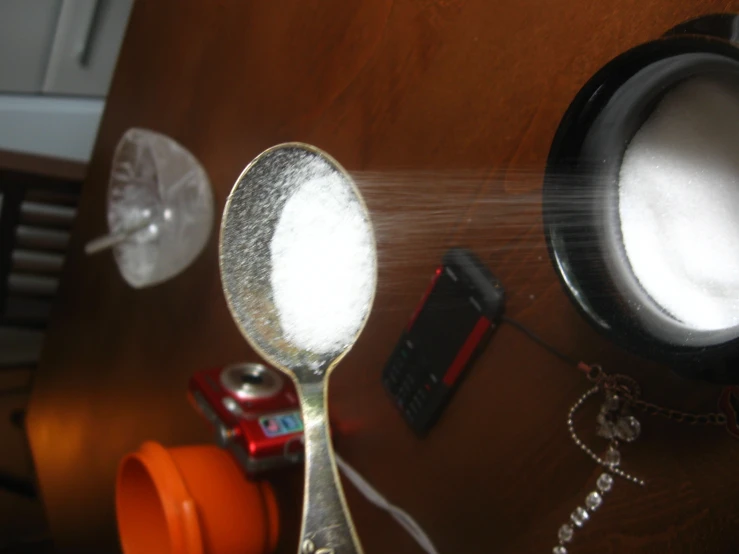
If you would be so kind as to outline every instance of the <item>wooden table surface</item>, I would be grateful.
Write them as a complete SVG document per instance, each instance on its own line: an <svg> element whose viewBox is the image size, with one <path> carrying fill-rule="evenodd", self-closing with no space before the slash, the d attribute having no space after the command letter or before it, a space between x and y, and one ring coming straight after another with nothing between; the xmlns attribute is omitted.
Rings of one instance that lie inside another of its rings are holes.
<svg viewBox="0 0 739 554"><path fill-rule="evenodd" d="M133 290L123 283L109 254L85 258L82 243L105 231L105 192L114 145L125 130L138 125L171 135L199 157L210 176L219 210L241 169L260 151L281 141L305 141L325 149L357 176L378 227L380 274L376 304L365 332L331 380L331 407L337 451L390 499L409 511L426 528L441 553L550 552L559 527L592 486L600 470L571 443L564 424L568 408L589 385L577 371L542 350L511 327L502 326L442 418L425 441L413 437L379 384L382 367L442 253L453 244L472 247L507 287L508 312L572 355L638 377L647 398L685 409L713 410L719 388L681 380L608 344L581 319L561 289L546 253L540 218L541 173L557 123L579 87L609 59L691 17L739 7L725 0L609 0L314 0L253 2L189 0L138 0L132 16L81 200L80 214L28 414L28 430L53 535L61 552L111 552L117 549L113 497L114 472L119 458L148 438L170 445L204 442L211 436L185 399L185 386L191 372L240 360L257 360L230 319L219 283L216 232L195 264L175 279L151 289ZM569 552L734 552L739 550L739 444L719 428L687 428L645 416L641 440L624 449L624 467L649 481L644 490L620 480L597 515L576 536ZM366 553L415 553L421 551L387 515L370 505L349 485L345 490ZM293 470L275 478L284 518L280 553L296 552L301 473ZM582 417L583 435L592 438L593 412Z"/></svg>

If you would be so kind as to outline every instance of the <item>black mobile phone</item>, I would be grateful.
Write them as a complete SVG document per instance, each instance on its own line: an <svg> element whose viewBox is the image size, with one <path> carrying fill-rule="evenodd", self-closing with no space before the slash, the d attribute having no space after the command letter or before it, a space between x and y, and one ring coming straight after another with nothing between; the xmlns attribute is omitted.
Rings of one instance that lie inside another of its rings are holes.
<svg viewBox="0 0 739 554"><path fill-rule="evenodd" d="M459 384L461 379L488 341L498 323L504 309L504 292L500 283L471 251L461 248L453 248L446 253L419 305L412 316L383 372L383 383L408 423L418 434L423 435L438 419Z"/></svg>

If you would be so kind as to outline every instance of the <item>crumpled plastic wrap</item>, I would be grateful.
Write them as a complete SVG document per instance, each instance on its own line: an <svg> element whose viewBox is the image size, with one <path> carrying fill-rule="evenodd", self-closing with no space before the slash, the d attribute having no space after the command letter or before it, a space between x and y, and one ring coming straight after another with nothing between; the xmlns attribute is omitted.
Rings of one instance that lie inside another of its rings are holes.
<svg viewBox="0 0 739 554"><path fill-rule="evenodd" d="M214 213L212 189L206 173L195 157L181 145L169 137L146 129L132 128L125 132L115 150L108 192L108 223L111 234L121 233L133 228L141 229L113 248L114 256L122 277L134 288L148 287L165 281L179 274L188 267L205 247L213 225ZM151 223L141 228L146 219Z"/></svg>

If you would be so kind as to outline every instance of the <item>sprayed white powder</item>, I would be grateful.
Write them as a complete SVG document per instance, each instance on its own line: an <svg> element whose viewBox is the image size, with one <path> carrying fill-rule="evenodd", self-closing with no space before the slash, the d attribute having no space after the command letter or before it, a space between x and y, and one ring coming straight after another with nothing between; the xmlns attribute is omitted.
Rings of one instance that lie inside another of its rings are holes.
<svg viewBox="0 0 739 554"><path fill-rule="evenodd" d="M328 353L340 350L352 342L362 323L374 292L376 267L371 227L358 200L347 187L341 174L334 171L327 173L323 162L309 162L317 164L316 171L303 169L306 179L289 198L285 204L270 245L272 262L271 282L273 289L273 296L283 330L289 340L298 346L316 353Z"/></svg>
<svg viewBox="0 0 739 554"><path fill-rule="evenodd" d="M739 88L736 84L705 78L695 78L680 85L666 95L649 119L636 134L626 151L620 173L619 208L624 246L633 272L647 293L668 313L694 329L714 330L727 328L739 324Z"/></svg>

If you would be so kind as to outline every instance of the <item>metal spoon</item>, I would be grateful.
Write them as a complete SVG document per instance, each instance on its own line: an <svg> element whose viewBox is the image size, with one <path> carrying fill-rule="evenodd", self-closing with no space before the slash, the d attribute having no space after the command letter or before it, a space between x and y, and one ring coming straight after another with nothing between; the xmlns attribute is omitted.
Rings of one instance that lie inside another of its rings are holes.
<svg viewBox="0 0 739 554"><path fill-rule="evenodd" d="M308 161L324 164L326 169L342 177L337 192L356 200L371 236L371 223L366 207L349 174L331 157L317 148L302 143L287 143L270 148L255 158L242 172L228 198L221 227L219 256L223 289L232 315L247 341L264 359L280 369L293 379L299 394L305 431L305 486L300 554L361 554L362 550L349 514L339 480L327 420L327 386L329 374L351 347L364 326L370 311L376 283L376 256L373 242L371 270L372 297L361 313L356 314L357 324L355 336L339 350L321 354L302 348L290 340L281 327L280 316L275 305L270 275L272 266L270 244L286 202L302 183L295 175ZM306 272L331 271L325 260L316 260L316 267L305 267Z"/></svg>

